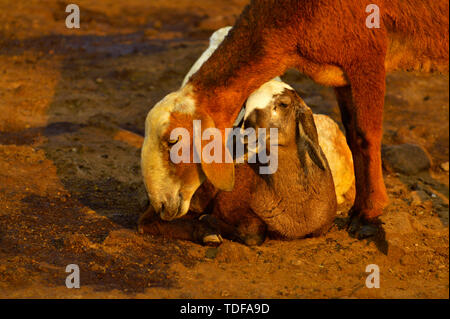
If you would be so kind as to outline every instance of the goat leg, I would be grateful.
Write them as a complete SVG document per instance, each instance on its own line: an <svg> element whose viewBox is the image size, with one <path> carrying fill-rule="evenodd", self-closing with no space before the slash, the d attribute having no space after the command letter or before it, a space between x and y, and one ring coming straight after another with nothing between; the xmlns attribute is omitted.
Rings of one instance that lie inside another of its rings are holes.
<svg viewBox="0 0 450 319"><path fill-rule="evenodd" d="M385 87L385 73L383 60L380 56L379 61L365 61L346 70L351 86L336 88L336 94L341 112L343 121L346 131L347 140L352 151L356 178L356 199L350 215L350 232L360 238L368 237L375 234L379 224L378 217L382 214L383 208L387 205L388 199L382 175L381 152L382 128Z"/></svg>
<svg viewBox="0 0 450 319"><path fill-rule="evenodd" d="M158 216L150 206L145 213L140 218L138 224L138 232L142 234L148 234L156 236L160 236L173 239L177 239L195 242L210 246L219 246L222 242L222 238L215 228L212 227L203 221L197 219L193 214L189 214L177 220L171 221L170 222L161 220Z"/></svg>

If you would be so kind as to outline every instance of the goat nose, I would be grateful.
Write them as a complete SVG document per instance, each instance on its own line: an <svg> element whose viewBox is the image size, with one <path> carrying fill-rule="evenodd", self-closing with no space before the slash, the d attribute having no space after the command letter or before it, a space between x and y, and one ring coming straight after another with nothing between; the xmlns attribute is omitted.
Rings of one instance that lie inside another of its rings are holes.
<svg viewBox="0 0 450 319"><path fill-rule="evenodd" d="M176 214L174 215L171 211L170 209L166 209L166 207L163 203L161 206L160 214L159 214L161 219L165 221L171 221L176 218Z"/></svg>
<svg viewBox="0 0 450 319"><path fill-rule="evenodd" d="M170 221L168 220L170 220L170 216L168 215L166 210L165 209L165 204L163 203L161 203L159 214L162 220Z"/></svg>

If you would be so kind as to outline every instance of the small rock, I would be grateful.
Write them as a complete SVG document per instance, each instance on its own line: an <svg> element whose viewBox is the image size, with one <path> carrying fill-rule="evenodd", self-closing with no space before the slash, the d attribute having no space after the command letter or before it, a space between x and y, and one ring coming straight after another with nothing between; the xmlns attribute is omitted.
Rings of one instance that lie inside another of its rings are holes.
<svg viewBox="0 0 450 319"><path fill-rule="evenodd" d="M7 87L5 88L8 88L12 90L17 90L21 88L22 86L23 88L23 84L19 82L11 82L5 86Z"/></svg>
<svg viewBox="0 0 450 319"><path fill-rule="evenodd" d="M218 251L218 248L209 248L206 250L205 257L211 259L215 259L217 255Z"/></svg>
<svg viewBox="0 0 450 319"><path fill-rule="evenodd" d="M417 190L419 191L414 191L410 193L412 200L411 204L414 205L419 205L421 204L428 199L428 195L423 191L421 190Z"/></svg>
<svg viewBox="0 0 450 319"><path fill-rule="evenodd" d="M300 266L304 263L300 260L293 260L291 263L296 266Z"/></svg>
<svg viewBox="0 0 450 319"><path fill-rule="evenodd" d="M449 162L444 162L446 163L442 163L440 166L441 169L446 172L449 172Z"/></svg>
<svg viewBox="0 0 450 319"><path fill-rule="evenodd" d="M414 175L420 172L428 170L431 166L431 159L427 152L423 148L418 145L412 144L403 144L399 145L383 146L382 151L383 166L387 171L401 173L407 175Z"/></svg>

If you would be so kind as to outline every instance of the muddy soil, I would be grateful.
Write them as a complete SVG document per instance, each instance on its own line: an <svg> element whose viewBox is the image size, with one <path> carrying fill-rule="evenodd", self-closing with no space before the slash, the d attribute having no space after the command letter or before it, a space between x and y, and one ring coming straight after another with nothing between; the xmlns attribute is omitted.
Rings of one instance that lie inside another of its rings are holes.
<svg viewBox="0 0 450 319"><path fill-rule="evenodd" d="M140 173L140 153L145 117L150 108L166 94L178 88L185 74L207 45L209 36L215 29L232 23L245 5L246 0L180 0L173 2L158 0L96 1L78 0L81 10L81 29L66 29L65 1L0 1L0 187L0 298L385 298L449 298L449 176L442 164L449 161L449 75L428 75L397 73L388 76L383 144L416 143L431 155L433 163L429 171L411 176L386 171L384 176L391 203L382 217L385 235L368 240L353 239L341 225L345 222L350 202L340 209L340 215L331 231L323 237L286 242L267 239L263 246L250 248L227 240L218 250L183 241L140 235L136 232L136 221L148 203ZM327 114L339 121L339 112L332 89L319 86L297 72L289 71L284 77L316 112ZM81 289L65 288L66 268L70 263L79 265L81 273ZM366 265L375 264L380 267L381 285L379 289L366 289Z"/></svg>

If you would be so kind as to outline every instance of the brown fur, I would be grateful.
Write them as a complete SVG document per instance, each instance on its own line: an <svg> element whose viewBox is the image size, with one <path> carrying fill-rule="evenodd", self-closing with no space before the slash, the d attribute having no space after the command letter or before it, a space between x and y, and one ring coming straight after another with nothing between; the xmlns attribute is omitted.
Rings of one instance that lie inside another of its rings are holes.
<svg viewBox="0 0 450 319"><path fill-rule="evenodd" d="M236 165L236 186L232 192L219 191L207 180L197 192L191 202L191 214L208 212L211 214L198 222L193 216L170 222L160 221L151 208L139 221L141 232L199 241L207 235L216 232L229 239L240 241L248 245L262 244L267 232L273 237L291 239L320 234L329 228L336 214L336 199L332 175L324 154L320 148L316 129L311 111L294 91L286 90L283 94L278 96L270 108L258 109L251 114L245 123L245 127L260 128L277 128L279 132L278 169L276 173L271 175L258 175L258 164L244 164ZM278 115L273 119L272 114L276 111Z"/></svg>
<svg viewBox="0 0 450 319"><path fill-rule="evenodd" d="M284 72L287 68L294 67L321 84L334 86L345 126L348 140L354 159L357 194L353 210L355 215L370 220L380 215L388 200L383 180L380 153L386 72L397 69L427 71L448 71L449 46L448 19L449 4L447 0L380 0L375 3L380 7L381 29L368 29L365 24L368 14L364 11L370 0L321 0L271 0L261 1L253 0L246 8L225 40L213 55L191 79L190 83L194 89L197 109L209 114L219 129L230 127L247 97L262 84Z"/></svg>
<svg viewBox="0 0 450 319"><path fill-rule="evenodd" d="M188 144L191 151L188 163L178 163L175 170L169 158L169 154L170 146L162 152L167 155L164 162L166 170L173 170L175 176L176 176L182 180L184 184L190 184L190 180L196 178L197 172L200 168L194 162L194 150L195 148L193 138L193 121L191 117L182 113L175 112L170 114L170 124L162 139L167 141L173 129L183 127L189 132L190 140L180 142ZM220 181L216 185L218 188L226 190L232 190L234 186L234 165L231 163L226 163L225 150L222 151L222 164L212 163L207 164L202 162L201 165L201 175L205 175L210 180L216 180ZM208 115L201 114L196 120L201 120L202 131L208 128L215 127L215 123L211 121ZM201 148L203 149L204 145L208 144L211 140L202 140ZM215 174L220 175L221 179L214 176ZM225 145L225 139L221 145ZM224 176L228 176L228 178L224 178ZM200 150L195 150L199 152L200 154Z"/></svg>

